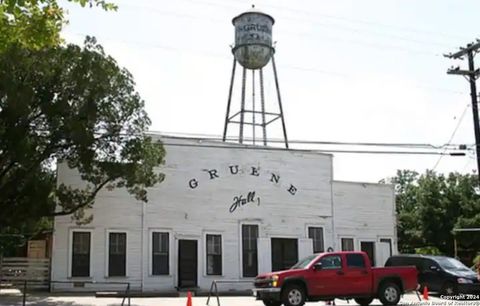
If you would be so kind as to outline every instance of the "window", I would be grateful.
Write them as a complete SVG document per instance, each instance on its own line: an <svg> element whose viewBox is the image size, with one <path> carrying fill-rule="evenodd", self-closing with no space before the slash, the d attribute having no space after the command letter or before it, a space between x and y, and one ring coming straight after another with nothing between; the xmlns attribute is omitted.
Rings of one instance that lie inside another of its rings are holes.
<svg viewBox="0 0 480 306"><path fill-rule="evenodd" d="M109 246L108 269L108 276L112 277L113 276L126 276L126 233L112 232L109 235Z"/></svg>
<svg viewBox="0 0 480 306"><path fill-rule="evenodd" d="M72 237L72 254L71 277L90 277L90 250L91 232L73 232Z"/></svg>
<svg viewBox="0 0 480 306"><path fill-rule="evenodd" d="M360 254L348 254L346 255L347 259L347 266L350 268L365 268L365 266L364 257Z"/></svg>
<svg viewBox="0 0 480 306"><path fill-rule="evenodd" d="M340 269L342 268L341 259L340 255L330 255L322 258L320 261L322 265L322 269Z"/></svg>
<svg viewBox="0 0 480 306"><path fill-rule="evenodd" d="M207 264L207 275L222 275L222 252L221 239L221 235L212 235L206 234Z"/></svg>
<svg viewBox="0 0 480 306"><path fill-rule="evenodd" d="M353 238L343 238L341 239L342 251L354 251L354 242Z"/></svg>
<svg viewBox="0 0 480 306"><path fill-rule="evenodd" d="M152 275L169 275L169 233L163 232L153 232L152 235Z"/></svg>
<svg viewBox="0 0 480 306"><path fill-rule="evenodd" d="M323 228L319 227L318 227L309 227L308 230L308 238L312 239L313 241L313 253L320 253L324 252L323 230Z"/></svg>
<svg viewBox="0 0 480 306"><path fill-rule="evenodd" d="M257 247L258 229L258 225L242 225L242 251L243 273L243 277L253 277L257 276L258 272L258 251Z"/></svg>

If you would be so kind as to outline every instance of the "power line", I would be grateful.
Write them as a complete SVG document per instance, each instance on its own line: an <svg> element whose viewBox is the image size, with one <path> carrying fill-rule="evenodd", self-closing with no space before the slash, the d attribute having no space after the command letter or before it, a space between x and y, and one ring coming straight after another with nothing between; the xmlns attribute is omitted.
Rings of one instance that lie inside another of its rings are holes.
<svg viewBox="0 0 480 306"><path fill-rule="evenodd" d="M126 40L124 39L115 39L97 35L97 37L103 37L102 40L117 43L122 43L127 45L136 47L143 46L151 48L161 49L167 51L177 53L179 52L193 54L197 56L204 56L224 59L230 61L231 58L226 54L197 49L187 48L181 48L163 44L147 42ZM287 69L324 74L331 76L347 78L354 76L340 72L325 70L317 68L286 65L281 65L281 69ZM440 91L451 94L460 95L467 94L465 93L453 90L428 86L416 85L415 87L434 92ZM86 36L89 34L83 33L66 32L67 35L72 35L82 37ZM377 49L383 47L379 46Z"/></svg>
<svg viewBox="0 0 480 306"><path fill-rule="evenodd" d="M451 135L447 143L449 145L452 141L459 127L462 122L465 115L470 105L471 104L467 104L460 117L454 130ZM444 155L441 155L435 164L432 170L435 170L439 164L443 156Z"/></svg>
<svg viewBox="0 0 480 306"><path fill-rule="evenodd" d="M294 151L298 151L318 153L335 153L358 154L371 154L394 155L440 155L459 156L463 156L466 154L463 152L454 152L450 153L431 151L385 151L363 150L332 150L310 149L307 150L303 149L293 149ZM216 144L204 144L200 143L194 144L179 143L164 141L162 141L163 145L168 146L191 147L215 148L224 149L232 149L232 145L235 145L243 149L254 150L278 151L293 150L277 147L250 146L243 144L232 144L228 145Z"/></svg>
<svg viewBox="0 0 480 306"><path fill-rule="evenodd" d="M417 33L431 37L433 35L456 38L459 39L466 39L466 37L453 34L449 33L444 33L436 31L431 31L414 28L395 25L391 25L373 21L356 19L345 17L335 16L317 12L301 10L296 7L292 7L282 6L274 4L267 4L266 6L280 10L288 13L295 12L310 16L317 19L320 17L352 23L362 24L376 28L380 27L389 28L393 30L398 31L413 33ZM184 1L200 3L215 6L232 9L239 9L239 6L231 6L214 2L202 0L184 0ZM234 0L237 2L246 3L242 0Z"/></svg>
<svg viewBox="0 0 480 306"><path fill-rule="evenodd" d="M402 40L408 42L419 44L440 46L449 47L452 45L444 42L437 42L413 39L408 37L401 36L385 33L368 30L363 30L341 25L337 24L331 24L318 22L317 20L309 20L309 23L323 27L336 29L341 31L345 31L358 34L366 34L385 37L397 40ZM169 16L173 16L183 18L195 19L205 21L213 21L224 22L226 19L214 18L210 16L208 18L197 15L193 15L175 12L170 11L160 10L154 7L141 6L128 4L121 5L136 9L144 10L151 13ZM303 18L282 17L282 20L289 20L298 21L302 22L306 24L305 19ZM301 32L297 31L293 32L287 31L282 31L297 36L300 34L312 34L307 32ZM424 52L426 51L412 50L410 51L415 52Z"/></svg>
<svg viewBox="0 0 480 306"><path fill-rule="evenodd" d="M381 48L380 50L387 49L396 51L414 53L426 56L441 56L440 52L432 52L404 47L399 45L393 45L378 43L371 43L359 40L343 39L336 37L321 35L320 37L325 40L340 42L351 43L376 49ZM401 40L418 43L434 45L451 46L451 44L432 42L427 42L423 40L416 40L409 38L375 32L367 32L343 26L324 24L326 23L320 23L316 21L312 21L312 23L329 28L337 28L343 31L347 31L355 33L366 33L383 36L389 36L397 40ZM221 19L208 17L208 19L193 15L175 12L159 10L153 7L137 6L127 5L127 6L148 10L148 12L171 16L207 21L216 20L214 21L225 22ZM318 38L319 34L315 35L309 32L303 32L299 31L291 32L287 30L282 33L288 33L293 36L304 36ZM283 19L298 21L305 21L303 19L288 17L283 17ZM219 5L223 7L225 5Z"/></svg>
<svg viewBox="0 0 480 306"><path fill-rule="evenodd" d="M326 145L349 146L363 146L386 147L393 147L415 149L456 149L462 146L468 147L464 144L453 144L449 143L442 145L437 145L422 143L391 143L369 142L352 142L330 141L304 140L293 139L288 142L293 144L314 145ZM148 134L160 136L182 138L188 138L199 141L223 141L223 137L220 135L187 133L173 133L153 131L149 131ZM283 143L284 139L272 138L268 140L271 143ZM237 138L227 136L226 141L236 141ZM251 141L253 140L247 137L243 139L247 141Z"/></svg>

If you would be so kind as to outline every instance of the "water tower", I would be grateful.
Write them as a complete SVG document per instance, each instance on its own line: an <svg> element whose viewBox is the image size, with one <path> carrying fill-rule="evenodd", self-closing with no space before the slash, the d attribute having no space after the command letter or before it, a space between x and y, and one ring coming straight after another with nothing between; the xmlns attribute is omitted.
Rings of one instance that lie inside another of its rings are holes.
<svg viewBox="0 0 480 306"><path fill-rule="evenodd" d="M275 50L272 44L272 27L274 23L274 19L269 15L257 10L252 5L252 9L241 14L233 18L232 22L235 28L235 44L232 49L233 57L233 64L223 136L223 141L227 141L227 133L229 125L234 124L239 125L239 131L238 142L243 143L248 138L243 135L247 126L251 127L252 135L251 141L254 146L257 142L256 128L261 128L262 134L263 145L267 145L267 126L280 119L282 124L285 147L288 148L288 143L285 123L282 106L277 73L274 56ZM266 112L263 69L270 61L272 65L278 103L278 109L275 111ZM232 115L231 110L232 96L234 87L237 62L243 67L240 100L240 109ZM256 103L256 93L260 93L260 111ZM249 86L249 92L247 92L247 76L251 74L251 82ZM247 95L250 102L248 106L246 104ZM259 91L255 88L259 85ZM258 73L258 79L255 78Z"/></svg>

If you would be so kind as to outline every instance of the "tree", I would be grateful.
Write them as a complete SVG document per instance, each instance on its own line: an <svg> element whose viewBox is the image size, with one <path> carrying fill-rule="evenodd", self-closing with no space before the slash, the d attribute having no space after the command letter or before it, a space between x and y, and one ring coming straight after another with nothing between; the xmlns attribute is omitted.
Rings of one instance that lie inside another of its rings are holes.
<svg viewBox="0 0 480 306"><path fill-rule="evenodd" d="M163 162L164 154L163 147L144 134L151 122L144 110L144 102L135 91L132 77L127 70L119 68L114 59L106 55L94 39L88 38L83 48L73 45L46 48L38 50L26 49L19 45L12 45L0 54L0 191L0 229L43 216L66 215L72 214L81 220L85 209L93 206L96 193L104 187L112 188L125 187L137 200L147 201L146 189L163 180L163 175L155 172L155 168ZM52 165L56 161L61 161L78 170L83 180L88 183L84 190L61 184L57 185Z"/></svg>
<svg viewBox="0 0 480 306"><path fill-rule="evenodd" d="M16 44L26 48L39 49L49 47L58 46L62 41L60 34L63 25L67 23L64 10L58 5L57 0L0 0L0 51L4 50L8 46L12 44ZM116 10L117 6L104 0L70 0L68 1L78 3L83 6L98 6L106 10Z"/></svg>
<svg viewBox="0 0 480 306"><path fill-rule="evenodd" d="M143 102L134 91L132 76L125 70L120 69L112 58L106 56L94 40L88 39L83 49L71 45L65 46L60 34L62 28L67 22L64 11L55 0L0 0L0 225L0 256L13 250L8 247L22 244L29 237L52 227L51 216L62 214L73 214L77 220L90 221L83 215L84 209L93 206L95 194L103 188L125 187L140 200L147 201L146 188L162 180L163 176L152 171L163 161L164 152L162 147L143 134L150 122L143 108ZM86 190L78 190L64 185L56 186L56 176L54 164L58 159L79 170L84 180L89 183ZM85 6L96 6L106 10L116 10L118 6L104 0L67 0Z"/></svg>
<svg viewBox="0 0 480 306"><path fill-rule="evenodd" d="M454 250L454 228L480 227L480 198L474 188L477 184L477 177L473 175L464 175L457 173L451 173L446 176L429 171L421 175L412 171L405 170L397 172L397 176L389 180L396 186L396 199L399 247L400 251L406 253L415 252L415 249L425 250L437 248L441 253L453 256ZM480 239L466 236L457 236L459 243L475 248L480 247Z"/></svg>

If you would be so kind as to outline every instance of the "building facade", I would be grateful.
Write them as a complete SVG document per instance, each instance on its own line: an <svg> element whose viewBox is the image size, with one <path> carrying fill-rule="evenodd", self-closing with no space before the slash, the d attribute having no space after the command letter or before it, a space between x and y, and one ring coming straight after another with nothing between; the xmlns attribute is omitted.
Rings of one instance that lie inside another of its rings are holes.
<svg viewBox="0 0 480 306"><path fill-rule="evenodd" d="M305 151L248 146L184 138L162 137L166 151L166 164L157 170L165 174L165 181L148 190L149 203L138 202L124 190L102 191L98 194L94 207L89 213L93 213L93 222L79 227L69 216L56 217L52 262L52 281L73 281L77 283L53 283L52 290L84 290L89 291L116 287L99 283L108 282L129 282L133 290L168 292L184 287L207 291L213 280L251 280L259 273L289 268L300 258L311 254L331 250L365 250L376 265L382 265L388 256L396 252L395 209L393 189L391 185L370 184L333 181L332 155ZM58 181L78 188L84 185L78 173L64 164L58 164ZM221 290L240 290L248 288L247 284L224 284Z"/></svg>

